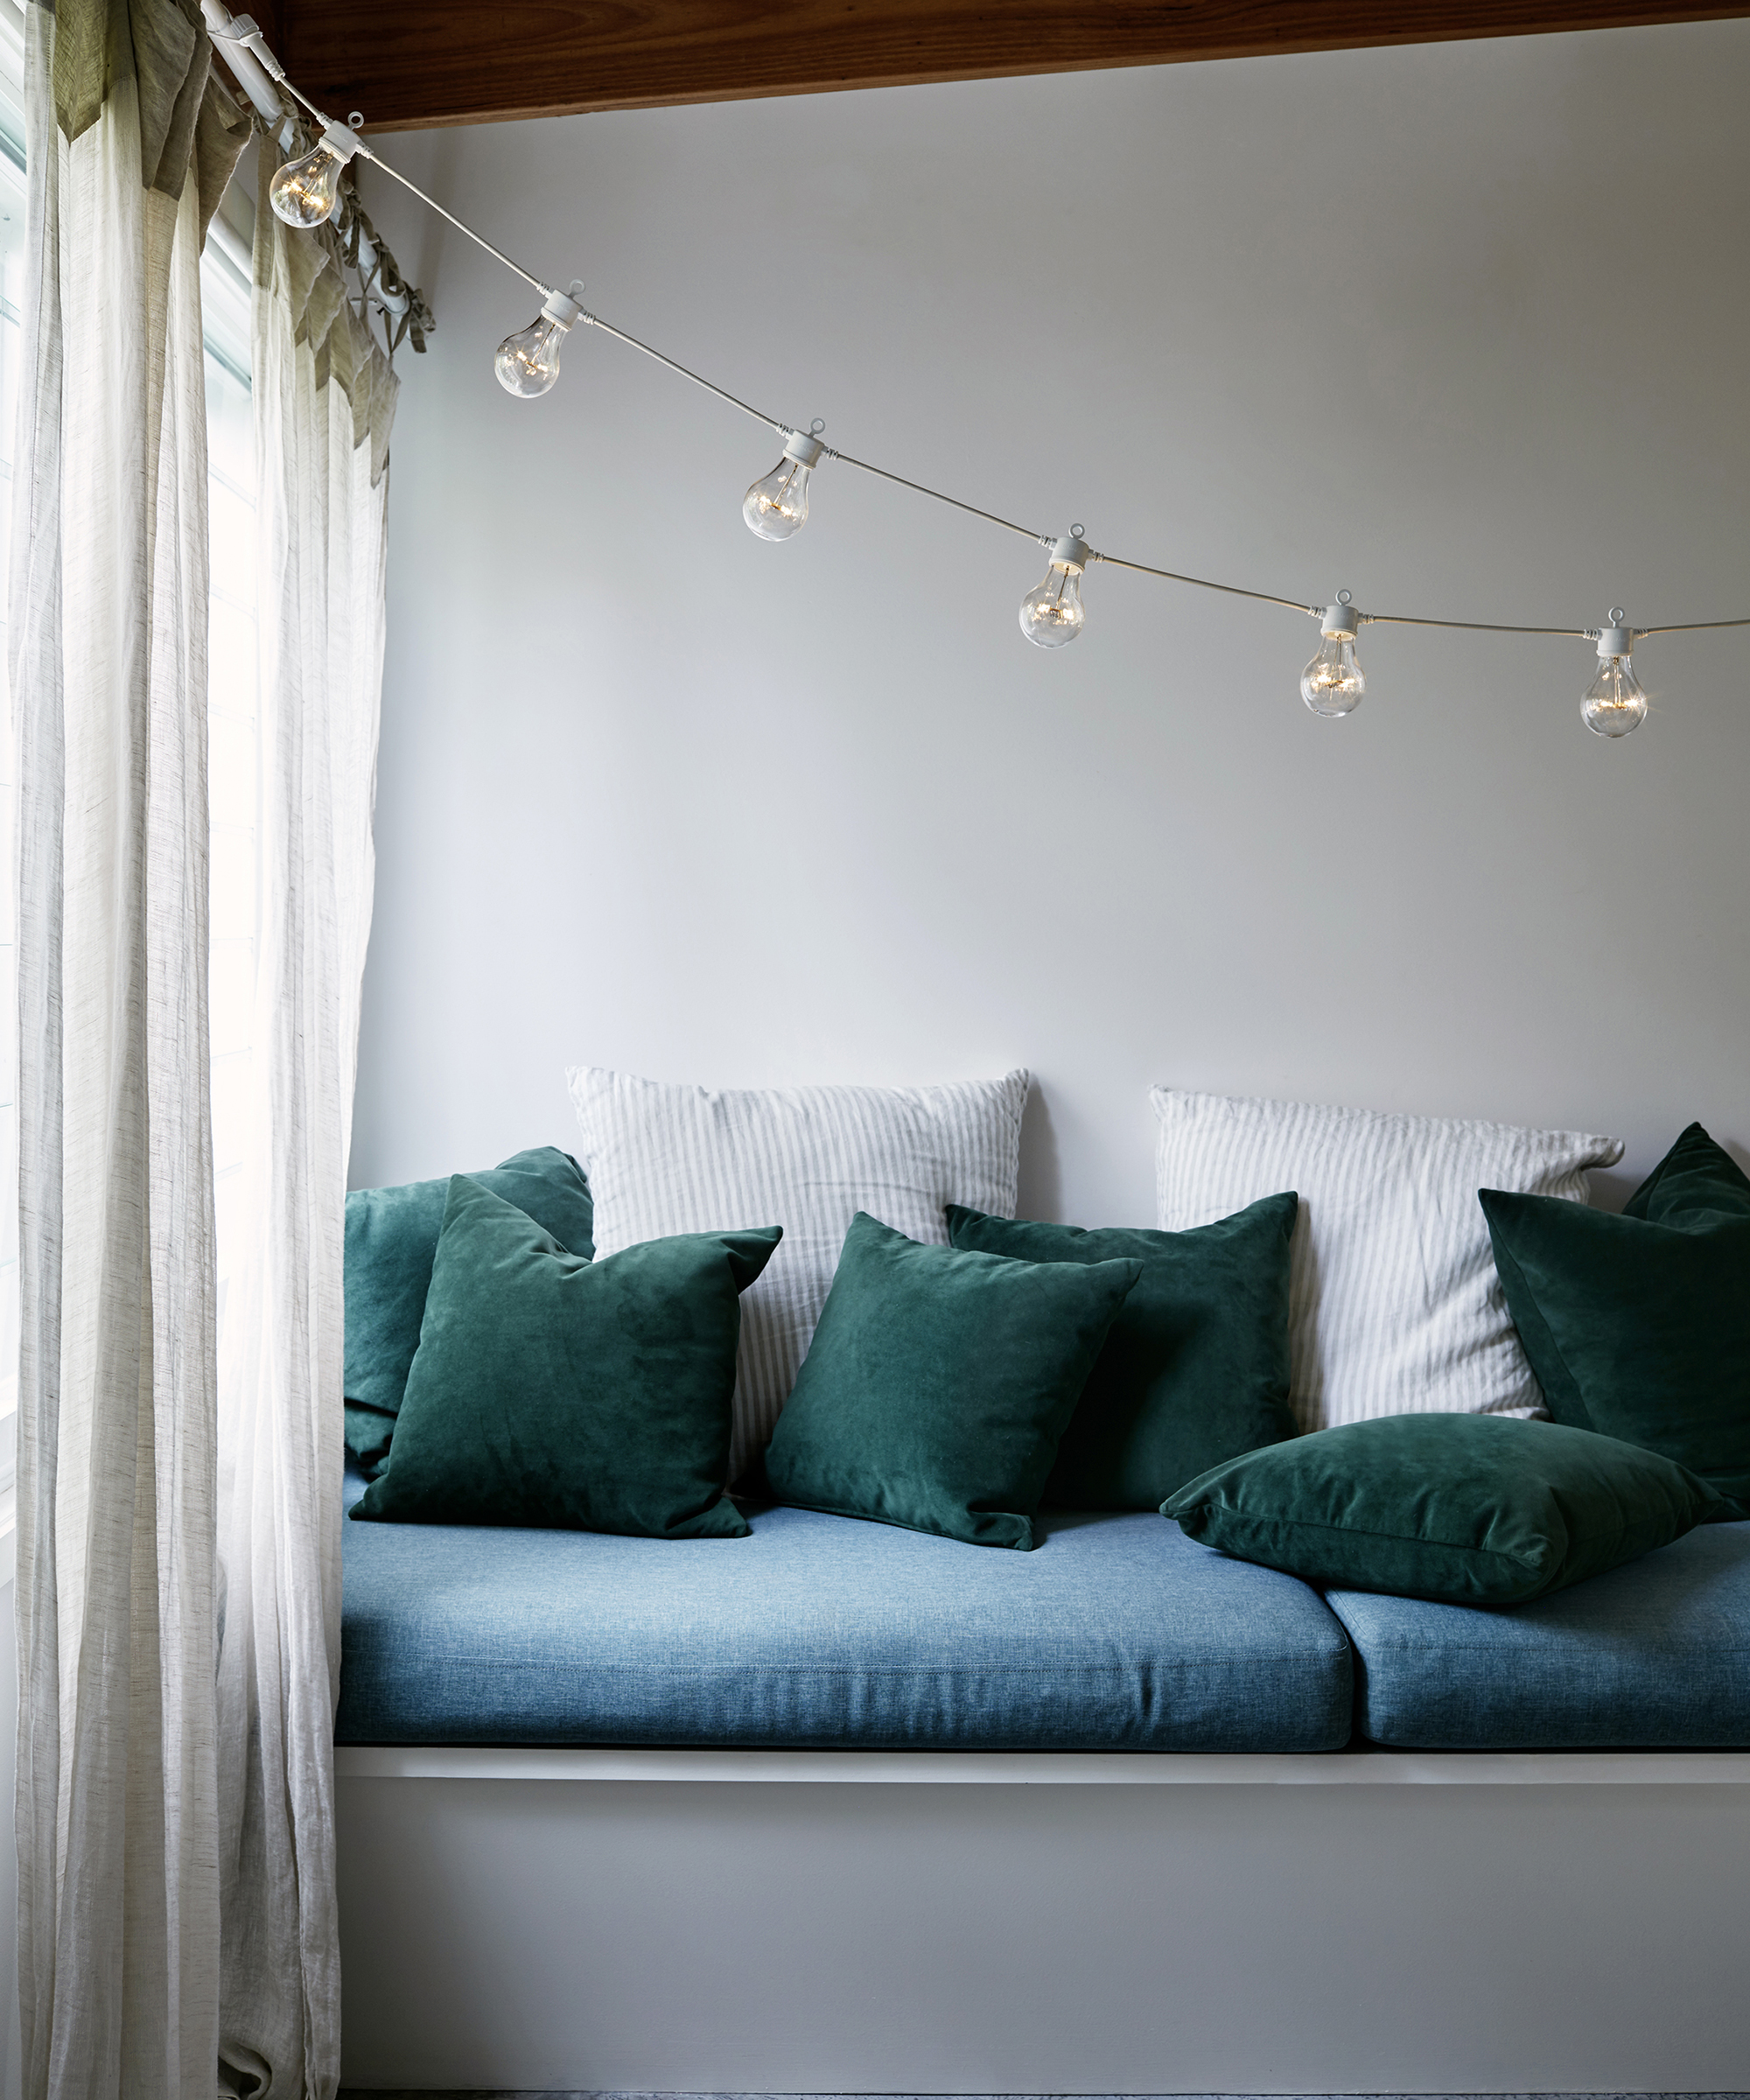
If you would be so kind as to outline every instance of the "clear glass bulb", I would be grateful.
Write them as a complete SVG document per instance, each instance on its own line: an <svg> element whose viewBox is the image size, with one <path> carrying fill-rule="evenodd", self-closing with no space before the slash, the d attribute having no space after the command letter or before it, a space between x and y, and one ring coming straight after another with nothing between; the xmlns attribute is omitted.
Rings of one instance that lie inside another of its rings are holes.
<svg viewBox="0 0 1750 2100"><path fill-rule="evenodd" d="M307 155L285 164L270 178L270 198L275 214L290 225L305 229L315 228L331 219L345 162L324 142Z"/></svg>
<svg viewBox="0 0 1750 2100"><path fill-rule="evenodd" d="M1327 718L1340 718L1353 711L1365 695L1365 679L1356 656L1354 635L1340 633L1324 636L1319 652L1304 668L1298 685L1304 702L1314 713Z"/></svg>
<svg viewBox="0 0 1750 2100"><path fill-rule="evenodd" d="M763 539L779 542L794 536L807 522L809 508L808 494L812 468L787 456L781 458L772 472L749 487L743 504L744 519L752 531Z"/></svg>
<svg viewBox="0 0 1750 2100"><path fill-rule="evenodd" d="M1020 602L1019 620L1022 632L1034 645L1049 649L1067 645L1079 636L1086 618L1081 595L1081 569L1075 565L1053 561L1042 583Z"/></svg>
<svg viewBox="0 0 1750 2100"><path fill-rule="evenodd" d="M558 378L561 350L568 330L564 324L543 312L528 327L508 337L499 346L494 358L494 370L501 386L518 398L536 398L550 389Z"/></svg>
<svg viewBox="0 0 1750 2100"><path fill-rule="evenodd" d="M1587 690L1582 704L1583 718L1588 729L1597 735L1614 738L1628 734L1644 722L1648 708L1648 697L1633 672L1631 656L1625 654L1601 658L1597 676Z"/></svg>

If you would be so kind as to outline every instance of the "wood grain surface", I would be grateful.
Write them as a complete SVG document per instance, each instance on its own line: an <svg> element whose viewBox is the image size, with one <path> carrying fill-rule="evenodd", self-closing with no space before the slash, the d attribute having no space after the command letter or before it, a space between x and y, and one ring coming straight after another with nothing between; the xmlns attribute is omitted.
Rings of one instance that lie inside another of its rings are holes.
<svg viewBox="0 0 1750 2100"><path fill-rule="evenodd" d="M363 109L370 130L458 123L601 109L1281 52L1748 17L1750 6L1675 4L1656 0L279 0L284 32L276 49L298 84L332 111Z"/></svg>

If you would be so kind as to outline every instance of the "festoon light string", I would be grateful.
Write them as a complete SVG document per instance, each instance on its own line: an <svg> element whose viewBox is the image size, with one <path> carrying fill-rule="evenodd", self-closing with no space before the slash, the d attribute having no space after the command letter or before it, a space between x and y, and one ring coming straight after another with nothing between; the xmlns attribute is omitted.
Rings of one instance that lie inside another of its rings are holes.
<svg viewBox="0 0 1750 2100"><path fill-rule="evenodd" d="M1081 580L1091 563L1284 608L1319 620L1321 644L1298 681L1302 697L1314 714L1334 720L1353 713L1367 690L1355 646L1362 626L1383 624L1573 639L1594 645L1598 668L1580 704L1586 727L1602 737L1621 737L1642 724L1649 704L1632 665L1635 643L1651 635L1750 626L1750 617L1644 627L1628 626L1623 608L1611 607L1606 625L1592 628L1524 626L1361 611L1344 590L1330 604L1316 605L1136 562L1092 548L1080 522L1061 536L1045 534L827 445L819 420L805 431L775 418L584 308L580 281L561 291L527 270L385 162L357 136L356 124L339 124L317 108L286 76L252 19L243 15L216 33L251 52L323 129L313 150L283 165L270 182L271 206L287 223L309 229L336 215L344 168L356 157L370 161L542 296L536 319L500 343L494 364L500 382L516 398L536 399L555 386L564 340L579 325L596 328L771 429L784 443L774 469L748 489L742 507L746 523L760 538L776 542L792 538L808 521L811 478L823 458L836 460L1023 536L1049 551L1046 576L1020 603L1019 625L1028 640L1043 648L1058 648L1078 638L1085 621Z"/></svg>

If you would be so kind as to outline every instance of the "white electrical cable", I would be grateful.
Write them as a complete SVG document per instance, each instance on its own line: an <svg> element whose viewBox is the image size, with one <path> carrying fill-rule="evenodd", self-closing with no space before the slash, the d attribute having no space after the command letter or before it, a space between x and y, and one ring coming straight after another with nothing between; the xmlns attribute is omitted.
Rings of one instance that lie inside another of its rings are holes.
<svg viewBox="0 0 1750 2100"><path fill-rule="evenodd" d="M1578 630L1458 620L1413 616L1362 613L1360 617L1363 624L1400 624L1483 632L1560 636L1572 639L1596 640L1599 629Z"/></svg>
<svg viewBox="0 0 1750 2100"><path fill-rule="evenodd" d="M1045 546L1052 545L1054 535L1042 533L1005 519L941 492L843 452L827 447L828 456L872 475L884 479L980 518Z"/></svg>
<svg viewBox="0 0 1750 2100"><path fill-rule="evenodd" d="M1606 629L1535 626L1349 611L1347 592L1341 596L1349 633L1358 625L1388 624L1598 640ZM788 440L797 432L685 366L585 311L578 318L703 388ZM1198 588L1266 603L1324 620L1330 608L1149 565L1088 549L1086 559ZM1054 535L1035 531L928 486L827 446L826 456L1051 548L1056 543ZM325 127L332 122L284 76L251 21L243 17L236 26L248 29L241 48L234 32L228 40L228 49L239 52L231 64L258 108L264 107L240 65L252 66L266 86L269 72ZM359 141L357 150L547 298L556 290L519 264ZM1750 615L1743 618L1620 630L1638 640L1650 635L1750 626ZM225 36L233 21L220 0L201 0L203 10L215 35Z"/></svg>
<svg viewBox="0 0 1750 2100"><path fill-rule="evenodd" d="M1692 632L1750 626L1750 617L1722 620L1685 623L1634 629L1637 639L1651 634ZM1597 639L1599 630L1589 630L1586 639Z"/></svg>
<svg viewBox="0 0 1750 2100"><path fill-rule="evenodd" d="M793 435L790 427L769 416L649 346L605 322L586 311L580 317L583 323L594 327L661 364L787 438Z"/></svg>
<svg viewBox="0 0 1750 2100"><path fill-rule="evenodd" d="M1096 552L1091 558L1102 563L1215 592L1241 596L1303 612L1312 617L1319 617L1324 608L1284 598L1243 587L1229 585L1142 564L1118 557Z"/></svg>

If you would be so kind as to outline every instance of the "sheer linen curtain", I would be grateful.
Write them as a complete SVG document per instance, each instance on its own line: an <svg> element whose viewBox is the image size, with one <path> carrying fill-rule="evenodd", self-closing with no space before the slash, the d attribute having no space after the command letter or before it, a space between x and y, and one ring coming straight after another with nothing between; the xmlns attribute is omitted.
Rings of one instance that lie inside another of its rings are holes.
<svg viewBox="0 0 1750 2100"><path fill-rule="evenodd" d="M207 876L206 763L206 480L199 257L206 222L248 132L235 105L212 77L206 31L173 0L64 0L27 8L28 260L10 580L10 671L18 758L20 1342L18 1595L21 1699L17 1804L24 2084L32 2098L159 2100L210 2090L219 2026L214 1560L216 1437L213 1205L206 1068Z"/></svg>
<svg viewBox="0 0 1750 2100"><path fill-rule="evenodd" d="M340 1999L334 1864L332 1729L340 1660L344 1209L362 974L374 883L373 815L383 645L388 438L399 382L346 296L337 237L288 229L265 204L278 152L262 139L258 168L252 360L257 449L262 776L259 949L246 1181L220 1348L220 1544L225 1597L219 1679L224 1982L220 2091L269 2100L329 2099L339 2083Z"/></svg>

